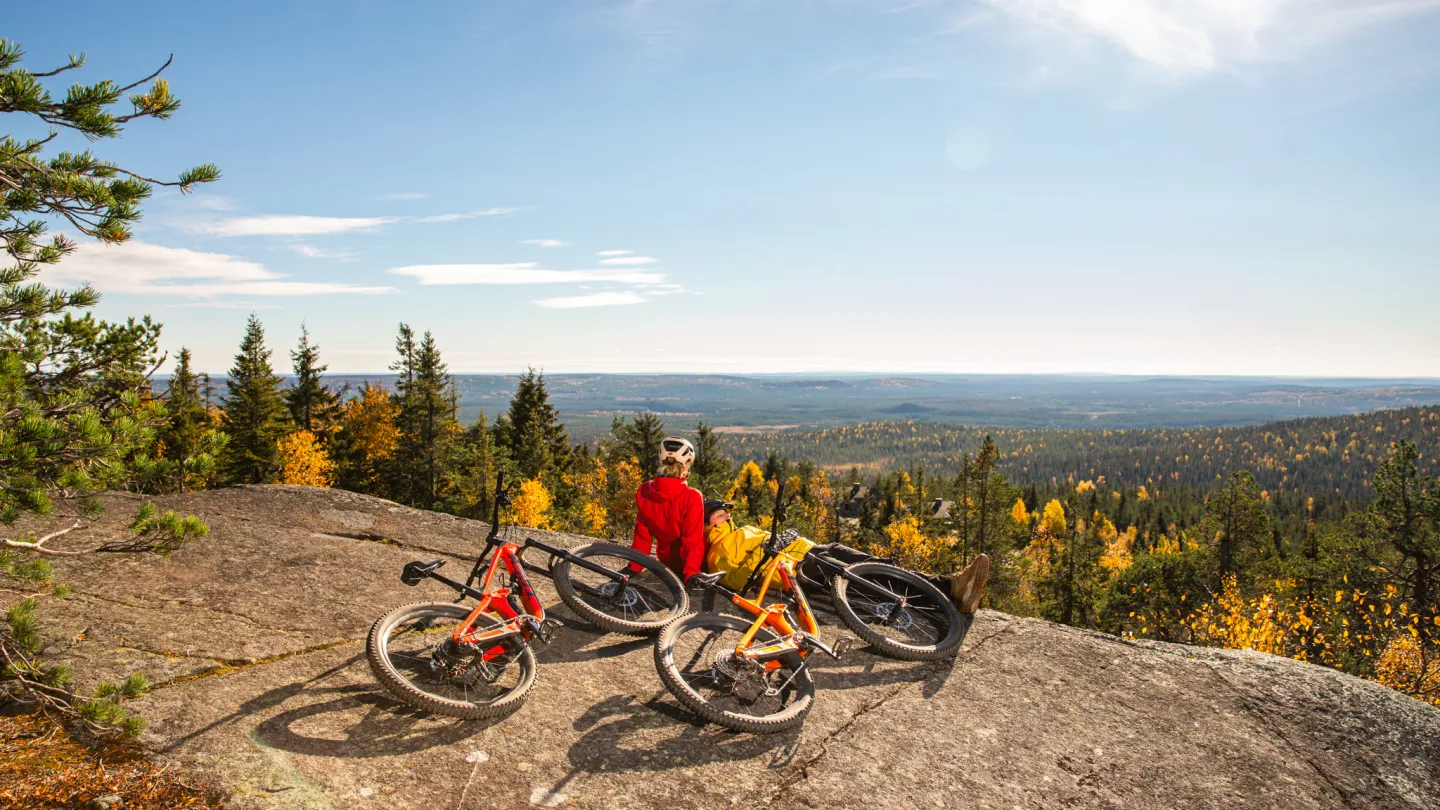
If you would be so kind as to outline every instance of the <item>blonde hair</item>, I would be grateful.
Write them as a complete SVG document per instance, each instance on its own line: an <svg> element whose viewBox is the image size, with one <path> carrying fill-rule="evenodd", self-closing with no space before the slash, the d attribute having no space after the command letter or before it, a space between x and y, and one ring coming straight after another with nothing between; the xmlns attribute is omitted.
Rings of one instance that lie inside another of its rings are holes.
<svg viewBox="0 0 1440 810"><path fill-rule="evenodd" d="M688 478L690 471L690 466L673 459L668 459L662 462L658 473L658 477L682 478Z"/></svg>

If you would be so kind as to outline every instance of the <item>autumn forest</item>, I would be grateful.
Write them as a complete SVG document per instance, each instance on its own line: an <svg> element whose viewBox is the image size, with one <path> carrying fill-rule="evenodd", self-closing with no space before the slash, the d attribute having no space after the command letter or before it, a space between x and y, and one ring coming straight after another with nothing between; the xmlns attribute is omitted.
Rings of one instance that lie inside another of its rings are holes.
<svg viewBox="0 0 1440 810"><path fill-rule="evenodd" d="M305 333L289 357L293 375L287 383L276 373L260 321L253 316L219 398L183 352L165 393L169 421L137 462L140 488L157 492L265 482L338 487L474 518L489 515L497 470L522 483L504 518L516 525L625 539L633 526L635 488L655 472L658 442L671 431L690 436L699 452L690 483L709 495L733 500L742 518L766 527L780 480L794 497L788 523L819 542L838 540L929 573L949 574L983 551L995 565L985 604L997 609L1136 638L1258 650L1332 666L1440 704L1440 488L1435 479L1440 448L1440 407L1415 407L1251 426L1195 429L1016 430L898 421L764 433L718 433L705 424L666 424L653 412L615 418L607 435L594 442L572 442L539 372L523 374L505 411L461 424L454 381L433 338L400 325L391 388L366 382L358 390L328 386L319 349Z"/></svg>

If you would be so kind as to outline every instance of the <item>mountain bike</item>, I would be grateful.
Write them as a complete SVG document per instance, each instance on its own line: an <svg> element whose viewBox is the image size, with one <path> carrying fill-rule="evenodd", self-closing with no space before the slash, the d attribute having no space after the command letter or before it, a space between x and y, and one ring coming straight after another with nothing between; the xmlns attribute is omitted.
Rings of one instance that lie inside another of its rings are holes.
<svg viewBox="0 0 1440 810"><path fill-rule="evenodd" d="M845 635L829 646L820 639L818 625L798 584L793 561L781 552L798 534L773 532L765 550L772 556L754 601L719 584L722 572L692 576L705 590L702 612L672 622L658 635L654 659L663 683L683 706L707 720L740 731L768 734L799 726L814 701L814 685L807 667L811 653L821 651L838 661L855 640ZM714 612L714 600L718 594L753 616L753 620ZM790 601L764 606L764 597L776 580ZM798 619L792 622L788 611L793 604Z"/></svg>
<svg viewBox="0 0 1440 810"><path fill-rule="evenodd" d="M806 558L819 566L827 579L831 602L837 615L848 628L878 651L892 658L915 661L936 660L954 656L964 639L964 631L958 611L947 595L921 575L883 562L865 561L847 565L813 550ZM797 574L803 583L816 584L803 574Z"/></svg>
<svg viewBox="0 0 1440 810"><path fill-rule="evenodd" d="M519 544L499 537L501 507L511 500L502 475L497 477L493 520L483 548L465 582L457 582L436 572L446 560L412 561L404 566L400 579L410 587L430 578L459 592L456 602L419 602L394 609L374 622L367 638L367 659L378 681L397 698L411 706L442 715L474 720L502 716L518 708L535 682L537 667L531 641L548 643L559 623L547 615L529 580L523 555L532 550L548 555L548 564L538 572L551 578L563 603L586 621L609 632L651 636L689 609L688 597L679 579L655 558L626 547L600 541L567 551L528 537ZM507 581L502 588L495 579L503 565ZM458 603L468 597L479 601L473 608Z"/></svg>
<svg viewBox="0 0 1440 810"><path fill-rule="evenodd" d="M799 536L792 530L781 532L786 502L783 477L777 488L770 536L763 545L764 557L739 593L719 584L723 572L697 575L689 580L705 589L701 612L670 623L657 638L654 654L656 667L664 685L684 707L710 721L742 732L771 733L793 728L804 720L814 700L814 686L807 667L810 655L817 650L839 660L855 640L845 635L830 647L820 639L818 625L799 584L794 561L782 551ZM717 613L714 608L716 597L721 595L754 619ZM765 606L765 597L775 582L787 601ZM743 596L758 580L758 591L753 601ZM790 606L795 607L796 621L790 618Z"/></svg>

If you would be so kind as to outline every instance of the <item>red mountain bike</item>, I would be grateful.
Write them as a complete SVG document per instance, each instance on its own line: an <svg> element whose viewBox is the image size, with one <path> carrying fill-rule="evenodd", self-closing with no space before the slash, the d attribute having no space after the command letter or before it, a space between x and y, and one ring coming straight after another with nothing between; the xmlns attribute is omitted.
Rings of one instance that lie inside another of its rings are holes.
<svg viewBox="0 0 1440 810"><path fill-rule="evenodd" d="M498 717L517 709L535 682L537 666L530 640L547 643L559 623L547 616L527 576L523 554L534 549L549 555L548 565L539 571L551 578L562 601L584 620L604 630L635 635L653 635L688 609L688 598L678 578L655 558L615 543L595 543L566 551L529 537L520 543L499 539L500 509L510 501L501 476L497 478L497 496L490 531L466 582L458 582L436 573L446 560L412 561L404 567L400 580L413 587L428 577L460 592L456 602L430 602L405 605L387 613L373 624L367 640L367 660L380 683L397 698L412 706L438 714L469 719ZM503 565L507 582L502 588L495 580ZM458 603L468 596L479 601L472 608Z"/></svg>

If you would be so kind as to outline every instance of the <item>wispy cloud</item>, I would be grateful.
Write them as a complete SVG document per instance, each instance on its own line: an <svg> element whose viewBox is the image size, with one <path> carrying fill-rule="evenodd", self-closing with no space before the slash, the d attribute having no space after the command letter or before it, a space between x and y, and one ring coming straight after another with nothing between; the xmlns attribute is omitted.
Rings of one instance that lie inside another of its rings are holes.
<svg viewBox="0 0 1440 810"><path fill-rule="evenodd" d="M568 242L556 239L527 239L520 241L520 244L524 244L536 246L544 248L553 248L566 246Z"/></svg>
<svg viewBox="0 0 1440 810"><path fill-rule="evenodd" d="M666 277L663 273L634 270L578 270L564 271L539 268L535 263L509 263L505 264L452 264L407 266L390 269L390 273L413 277L423 285L521 285L608 282L630 284L652 284L664 282Z"/></svg>
<svg viewBox="0 0 1440 810"><path fill-rule="evenodd" d="M377 199L394 200L416 200L429 198L431 194L420 192L400 192L381 195Z"/></svg>
<svg viewBox="0 0 1440 810"><path fill-rule="evenodd" d="M640 256L633 256L631 257L626 257L602 259L599 263L603 265L639 265L652 264L660 261L654 257Z"/></svg>
<svg viewBox="0 0 1440 810"><path fill-rule="evenodd" d="M254 236L306 236L334 234L355 231L368 230L398 221L398 217L331 217L300 215L258 215L211 221L187 222L186 229L206 235L229 237Z"/></svg>
<svg viewBox="0 0 1440 810"><path fill-rule="evenodd" d="M427 223L441 223L458 221L482 217L497 216L504 216L523 210L517 207L494 207L467 212L442 214L415 218L414 222Z"/></svg>
<svg viewBox="0 0 1440 810"><path fill-rule="evenodd" d="M626 250L604 250L596 253L597 256L606 257L627 255L632 253L634 251Z"/></svg>
<svg viewBox="0 0 1440 810"><path fill-rule="evenodd" d="M402 222L425 223L446 223L485 217L509 215L527 209L520 207L493 207L471 211L419 216L338 217L282 214L253 215L218 219L211 218L189 219L176 223L188 231L208 236L231 237L270 236L319 236L371 230L384 226Z"/></svg>
<svg viewBox="0 0 1440 810"><path fill-rule="evenodd" d="M211 298L224 295L243 295L267 297L351 293L374 294L396 292L394 287L348 285L340 283L293 281L257 263L222 254L167 247L131 240L119 245L83 244L64 262L47 271L45 280L66 283L89 283L102 292L144 295L172 295L196 298Z"/></svg>
<svg viewBox="0 0 1440 810"><path fill-rule="evenodd" d="M196 195L190 202L194 206L204 210L215 211L228 211L235 210L236 204L232 199L219 195Z"/></svg>
<svg viewBox="0 0 1440 810"><path fill-rule="evenodd" d="M333 250L302 243L298 243L291 246L294 251L308 258L323 259L334 259L344 261L352 260L358 255L354 252Z"/></svg>
<svg viewBox="0 0 1440 810"><path fill-rule="evenodd" d="M1116 44L1135 58L1171 74L1194 77L1240 64L1293 57L1303 51L1373 26L1440 9L1440 0L983 0L986 4L1012 19L1076 36L1101 38Z"/></svg>
<svg viewBox="0 0 1440 810"><path fill-rule="evenodd" d="M545 308L562 309L598 307L642 304L647 302L647 297L637 292L625 291L613 291L609 292L600 292L576 296L568 296L539 299L533 303Z"/></svg>

